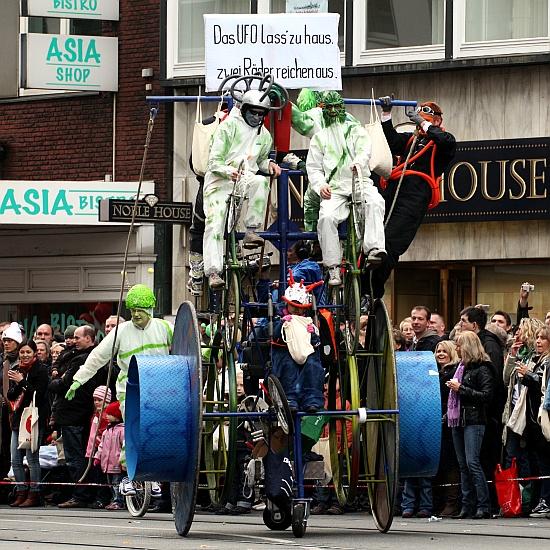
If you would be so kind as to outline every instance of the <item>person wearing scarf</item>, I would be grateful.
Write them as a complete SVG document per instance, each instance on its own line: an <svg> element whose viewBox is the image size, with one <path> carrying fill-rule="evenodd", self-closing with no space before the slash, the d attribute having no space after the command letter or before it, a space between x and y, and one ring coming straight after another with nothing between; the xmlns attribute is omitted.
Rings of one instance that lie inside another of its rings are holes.
<svg viewBox="0 0 550 550"><path fill-rule="evenodd" d="M23 409L32 403L33 397L36 391L35 403L39 410L39 445L44 433L47 414L47 400L46 395L48 383L48 368L37 360L37 344L32 340L22 341L19 351L19 364L8 371L9 386L7 397L13 404L14 413L12 421L11 454L11 459L16 482L16 500L9 506L16 507L32 507L40 505L40 490L41 472L39 460L39 448L33 452L29 449L18 449L19 429ZM26 456L30 472L30 489L27 493L25 482L26 478L23 463L23 456Z"/></svg>
<svg viewBox="0 0 550 550"><path fill-rule="evenodd" d="M446 384L450 391L447 410L447 422L452 431L453 442L459 464L461 481L462 499L461 511L452 518L461 519L472 517L476 519L485 519L490 517L490 500L488 486L480 461L480 453L487 420L487 404L491 402L495 386L495 382L490 362L477 335L469 330L459 334L456 338L457 351L460 361L453 379L449 380Z"/></svg>

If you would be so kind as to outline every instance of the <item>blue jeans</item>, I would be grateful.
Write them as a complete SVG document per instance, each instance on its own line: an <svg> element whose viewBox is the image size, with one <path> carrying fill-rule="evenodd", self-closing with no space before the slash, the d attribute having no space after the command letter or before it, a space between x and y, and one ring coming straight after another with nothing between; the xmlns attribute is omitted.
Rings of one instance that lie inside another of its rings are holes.
<svg viewBox="0 0 550 550"><path fill-rule="evenodd" d="M119 487L121 481L124 476L124 473L114 473L110 474L106 474L108 482L112 487L112 491L113 493L112 498L112 502L115 502L121 505L124 505L125 501L124 497L121 495Z"/></svg>
<svg viewBox="0 0 550 550"><path fill-rule="evenodd" d="M480 457L480 452L486 425L468 425L470 426L452 428L453 441L459 465L461 477L462 503L462 510L472 514L476 511L489 512L490 508L490 500L487 482L481 466Z"/></svg>
<svg viewBox="0 0 550 550"><path fill-rule="evenodd" d="M26 488L26 476L22 458L26 456L30 474L30 492L39 492L41 487L37 484L41 481L41 470L39 460L39 449L32 453L30 449L18 449L18 440L19 430L13 430L10 443L11 457L11 463L13 468L15 479L17 483L16 488L17 491L24 491ZM43 435L41 431L39 434L39 441L41 441Z"/></svg>
<svg viewBox="0 0 550 550"><path fill-rule="evenodd" d="M401 507L403 512L413 512L417 509L418 511L427 512L431 514L433 506L432 499L432 478L428 477L420 477L418 478L406 478L404 481L404 487L402 495L402 503ZM418 499L418 508L416 505Z"/></svg>
<svg viewBox="0 0 550 550"><path fill-rule="evenodd" d="M86 469L88 461L85 456L87 444L88 430L81 426L61 426L61 431L66 463L72 482L77 483ZM72 498L82 502L91 502L92 494L91 490L87 487L76 485L73 491Z"/></svg>

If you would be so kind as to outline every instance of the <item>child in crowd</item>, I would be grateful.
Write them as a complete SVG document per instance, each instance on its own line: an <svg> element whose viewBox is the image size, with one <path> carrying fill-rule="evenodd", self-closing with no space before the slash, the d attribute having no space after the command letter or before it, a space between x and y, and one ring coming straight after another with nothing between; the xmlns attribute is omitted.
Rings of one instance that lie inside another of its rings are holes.
<svg viewBox="0 0 550 550"><path fill-rule="evenodd" d="M107 406L111 401L111 392L106 386L102 385L96 388L93 393L94 411L91 421L90 431L85 455L87 459L98 449L102 435L109 423L104 410L101 420L99 416L104 398ZM97 493L95 501L92 505L93 508L103 508L110 502L110 492L103 490L106 488L100 488ZM105 476L98 465L94 465L90 471L89 480L93 483L101 484L106 482Z"/></svg>
<svg viewBox="0 0 550 550"><path fill-rule="evenodd" d="M123 476L120 461L120 455L124 439L124 425L118 401L114 401L105 408L105 415L109 423L101 437L101 441L97 450L94 461L94 465L100 465L103 472L107 475L108 481L113 486L113 498L111 503L107 505L105 509L110 510L119 510L124 508L124 501L119 489L119 484Z"/></svg>

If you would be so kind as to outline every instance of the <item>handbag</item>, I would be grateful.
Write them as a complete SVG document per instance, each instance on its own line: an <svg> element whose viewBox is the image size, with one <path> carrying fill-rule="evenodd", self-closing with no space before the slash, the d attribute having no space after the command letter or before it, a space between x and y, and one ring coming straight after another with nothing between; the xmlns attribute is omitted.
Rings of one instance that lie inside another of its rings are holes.
<svg viewBox="0 0 550 550"><path fill-rule="evenodd" d="M498 502L504 517L516 517L521 516L522 511L521 492L518 477L518 471L515 456L512 460L511 466L507 469L502 469L501 464L497 464L494 475L496 492Z"/></svg>
<svg viewBox="0 0 550 550"><path fill-rule="evenodd" d="M38 420L39 418L38 409L35 404L36 392L34 392L31 405L24 408L22 412L19 428L18 443L18 449L30 449L32 453L39 449L39 431Z"/></svg>
<svg viewBox="0 0 550 550"><path fill-rule="evenodd" d="M197 99L196 118L193 130L192 143L192 159L193 169L196 174L203 177L206 173L211 143L213 135L219 125L224 114L221 110L222 102L221 100L214 115L215 119L211 124L204 124L202 121L202 106L200 100L200 87Z"/></svg>
<svg viewBox="0 0 550 550"><path fill-rule="evenodd" d="M386 178L390 176L393 166L393 159L392 154L383 131L382 125L374 102L374 93L370 108L370 122L364 125L367 131L371 140L371 155L369 161L369 165L370 171L375 173L379 176Z"/></svg>

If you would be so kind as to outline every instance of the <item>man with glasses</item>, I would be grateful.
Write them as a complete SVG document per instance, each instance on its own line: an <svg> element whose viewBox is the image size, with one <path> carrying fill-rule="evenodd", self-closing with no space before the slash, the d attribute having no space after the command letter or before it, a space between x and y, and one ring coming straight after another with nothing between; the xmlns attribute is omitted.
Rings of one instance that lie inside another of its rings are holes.
<svg viewBox="0 0 550 550"><path fill-rule="evenodd" d="M365 288L371 288L375 298L382 297L384 293L384 284L397 264L400 257L406 252L413 240L428 209L437 205L439 201L439 179L455 156L456 142L454 136L442 128L442 109L434 102L420 103L416 110L408 115L410 119L417 126L414 133L408 132L398 133L393 125L391 115L393 95L380 98L382 109L381 121L384 133L392 154L399 157L399 164L395 166L388 180L381 180L386 206L385 236L387 257L378 268L373 271L371 280L366 279L362 282Z"/></svg>

